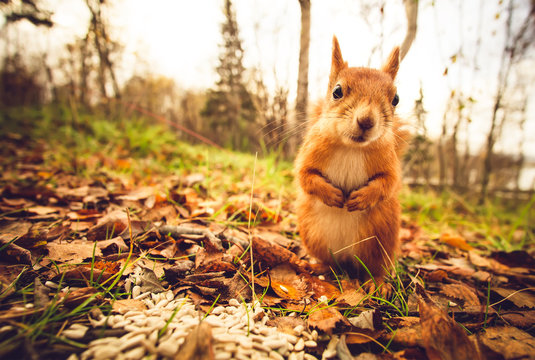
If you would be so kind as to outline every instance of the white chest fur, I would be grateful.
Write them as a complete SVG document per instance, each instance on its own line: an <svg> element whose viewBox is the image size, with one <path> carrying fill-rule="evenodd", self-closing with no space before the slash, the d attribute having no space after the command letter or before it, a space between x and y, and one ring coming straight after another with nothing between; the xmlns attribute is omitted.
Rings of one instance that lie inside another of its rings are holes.
<svg viewBox="0 0 535 360"><path fill-rule="evenodd" d="M342 189L347 193L362 186L367 182L369 177L366 171L366 158L362 152L354 148L342 147L335 151L330 159L324 174L334 185Z"/></svg>

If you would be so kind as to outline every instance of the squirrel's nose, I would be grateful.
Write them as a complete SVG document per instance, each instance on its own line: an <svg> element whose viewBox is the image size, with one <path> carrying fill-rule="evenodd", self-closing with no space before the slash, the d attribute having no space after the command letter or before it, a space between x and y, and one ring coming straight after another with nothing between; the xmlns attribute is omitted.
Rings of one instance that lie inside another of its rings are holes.
<svg viewBox="0 0 535 360"><path fill-rule="evenodd" d="M370 129L374 126L374 122L371 118L367 117L366 118L358 119L357 123L361 130L365 131Z"/></svg>

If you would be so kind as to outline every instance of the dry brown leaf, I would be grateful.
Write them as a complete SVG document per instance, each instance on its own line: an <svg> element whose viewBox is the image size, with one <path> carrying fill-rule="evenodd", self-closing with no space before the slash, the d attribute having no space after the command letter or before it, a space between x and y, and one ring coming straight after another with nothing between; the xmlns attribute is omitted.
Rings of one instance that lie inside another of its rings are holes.
<svg viewBox="0 0 535 360"><path fill-rule="evenodd" d="M332 307L320 309L314 311L309 315L308 320L308 326L314 328L320 331L332 334L333 330L349 326L350 328L351 324L347 320L338 310Z"/></svg>
<svg viewBox="0 0 535 360"><path fill-rule="evenodd" d="M94 220L99 218L103 216L102 215L98 210L94 209L79 209L81 210L73 211L67 213L67 217L72 220Z"/></svg>
<svg viewBox="0 0 535 360"><path fill-rule="evenodd" d="M481 359L480 355L475 346L470 340L464 329L459 325L443 311L435 305L420 299L419 304L420 315L422 330L422 335L423 345L426 351L427 356L432 360L476 360Z"/></svg>
<svg viewBox="0 0 535 360"><path fill-rule="evenodd" d="M119 299L121 300L116 300L112 305L112 310L113 312L123 314L131 310L135 310L142 311L146 310L147 308L145 304L143 301L135 299Z"/></svg>
<svg viewBox="0 0 535 360"><path fill-rule="evenodd" d="M422 330L420 323L409 326L406 326L396 329L395 332L383 334L383 338L387 341L393 340L392 342L401 346L406 347L416 347L418 346L423 347ZM420 320L418 317L418 321Z"/></svg>
<svg viewBox="0 0 535 360"><path fill-rule="evenodd" d="M522 266L531 269L535 269L535 259L525 251L521 250L515 250L517 251L507 252L501 251L493 252L491 257L497 261L509 267L515 267Z"/></svg>
<svg viewBox="0 0 535 360"><path fill-rule="evenodd" d="M120 234L128 228L128 222L126 218L118 220L107 222L102 225L100 221L95 225L89 229L86 236L89 241L93 241L106 240L114 237Z"/></svg>
<svg viewBox="0 0 535 360"><path fill-rule="evenodd" d="M32 226L31 222L19 221L15 221L13 222L7 223L7 225L0 227L0 241L4 241L8 242L16 238L19 238L27 234Z"/></svg>
<svg viewBox="0 0 535 360"><path fill-rule="evenodd" d="M510 289L502 288L492 288L491 290L497 293L504 298L507 298L507 300L512 302L520 308L526 307L531 309L535 308L535 296L529 290L523 291L519 291Z"/></svg>
<svg viewBox="0 0 535 360"><path fill-rule="evenodd" d="M306 322L301 317L291 316L293 317L287 316L278 316L271 319L269 319L266 323L267 326L272 326L276 327L279 331L290 334L295 334L293 329L297 326L302 325L300 326L306 327Z"/></svg>
<svg viewBox="0 0 535 360"><path fill-rule="evenodd" d="M507 322L508 325L511 325L516 327L521 328L527 329L535 325L535 310L529 310L527 311L513 311L505 313L500 314L500 317Z"/></svg>
<svg viewBox="0 0 535 360"><path fill-rule="evenodd" d="M426 273L424 277L426 281L431 282L441 282L448 278L448 275L446 271L442 269L439 269Z"/></svg>
<svg viewBox="0 0 535 360"><path fill-rule="evenodd" d="M38 205L30 207L26 210L30 213L38 215L47 215L54 214L60 212L61 208L48 206L43 206Z"/></svg>
<svg viewBox="0 0 535 360"><path fill-rule="evenodd" d="M0 240L0 245L3 249L0 253L0 260L11 263L32 264L32 259L30 251L12 242L5 240Z"/></svg>
<svg viewBox="0 0 535 360"><path fill-rule="evenodd" d="M0 264L0 296L4 297L11 294L16 291L16 287L13 282L20 276L22 272L28 269L28 265L16 264L10 265ZM32 276L36 276L38 273L30 273L29 275L27 271L26 275ZM29 280L33 280L30 276L30 278Z"/></svg>
<svg viewBox="0 0 535 360"><path fill-rule="evenodd" d="M253 242L254 259L260 259L263 264L272 268L280 264L288 264L294 268L297 272L306 271L308 268L308 263L298 258L298 256L289 250L258 237L254 237Z"/></svg>
<svg viewBox="0 0 535 360"><path fill-rule="evenodd" d="M268 294L264 294L262 298L262 304L265 306L274 306L279 304L283 302L284 300L277 296L273 296Z"/></svg>
<svg viewBox="0 0 535 360"><path fill-rule="evenodd" d="M346 290L337 297L336 296L336 300L340 305L344 304L349 306L350 307L354 307L362 304L364 299L368 296L367 295L363 290L350 289L352 290Z"/></svg>
<svg viewBox="0 0 535 360"><path fill-rule="evenodd" d="M255 228L253 233L259 237L267 241L281 246L285 248L288 248L295 242L283 235L277 232L272 229L275 225L277 228L280 224L272 225L268 228L271 230L266 230L266 227L259 228Z"/></svg>
<svg viewBox="0 0 535 360"><path fill-rule="evenodd" d="M458 248L462 250L468 251L473 249L471 245L468 244L464 238L458 235L452 235L448 233L444 233L440 236L440 240L445 243L451 246Z"/></svg>
<svg viewBox="0 0 535 360"><path fill-rule="evenodd" d="M85 265L81 265L73 268L65 272L64 278L67 280L80 280L88 282L90 281L92 275L93 281L97 281L101 283L107 280L116 273L108 271L99 269L91 269L90 266ZM53 277L51 281L57 281L61 278L63 273L60 273Z"/></svg>
<svg viewBox="0 0 535 360"><path fill-rule="evenodd" d="M65 305L72 308L80 305L87 300L99 292L95 287L85 287L83 288L76 289L65 294L60 292L60 297L62 297ZM97 295L90 303L96 301L100 301L103 297L101 295Z"/></svg>
<svg viewBox="0 0 535 360"><path fill-rule="evenodd" d="M480 302L474 290L470 287L462 283L455 284L446 284L441 287L441 292L445 295L450 298L454 298L456 301L461 300L464 307L475 307L480 306Z"/></svg>
<svg viewBox="0 0 535 360"><path fill-rule="evenodd" d="M454 257L442 260L442 261L448 264L454 266L448 270L448 269L444 268L444 270L448 271L454 274L464 277L470 277L475 271L473 265L464 257Z"/></svg>
<svg viewBox="0 0 535 360"><path fill-rule="evenodd" d="M175 360L213 360L214 358L213 341L212 330L209 324L202 322L192 330L188 335L176 355Z"/></svg>
<svg viewBox="0 0 535 360"><path fill-rule="evenodd" d="M381 336L385 331L381 330L359 329L355 329L350 332L345 333L346 337L346 344L363 344L367 343L372 342Z"/></svg>
<svg viewBox="0 0 535 360"><path fill-rule="evenodd" d="M48 256L51 260L63 263L71 262L72 263L81 263L85 259L93 257L93 252L95 249L95 256L101 256L102 253L98 246L95 248L94 243L87 241L78 241L74 242L68 243L51 242L47 244Z"/></svg>
<svg viewBox="0 0 535 360"><path fill-rule="evenodd" d="M319 277L311 275L307 273L303 273L302 275L306 280L309 285L310 290L314 292L314 298L318 299L322 296L329 298L327 299L332 299L337 298L340 294L339 288L327 281L319 279Z"/></svg>
<svg viewBox="0 0 535 360"><path fill-rule="evenodd" d="M118 200L129 201L136 201L143 200L148 198L152 195L158 194L158 190L154 187L150 186L146 186L144 187L138 188L131 191L127 194L123 195L117 197Z"/></svg>
<svg viewBox="0 0 535 360"><path fill-rule="evenodd" d="M504 326L502 327L493 327L487 328L485 332L478 334L479 341L494 352L502 355L504 359L533 359L535 352L535 339L528 333L514 327L508 326Z"/></svg>

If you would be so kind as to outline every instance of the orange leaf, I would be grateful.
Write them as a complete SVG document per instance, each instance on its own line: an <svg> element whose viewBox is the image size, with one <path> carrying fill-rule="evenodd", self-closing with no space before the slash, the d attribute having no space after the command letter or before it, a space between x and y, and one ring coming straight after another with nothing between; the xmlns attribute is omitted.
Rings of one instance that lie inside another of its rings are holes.
<svg viewBox="0 0 535 360"><path fill-rule="evenodd" d="M308 325L321 331L329 333L332 333L335 328L340 325L344 325L351 326L345 317L337 310L334 308L330 307L328 308L320 309L311 313L308 319Z"/></svg>
<svg viewBox="0 0 535 360"><path fill-rule="evenodd" d="M458 235L451 235L448 233L443 233L440 238L441 241L453 247L459 248L459 249L467 251L473 249L471 245L468 244L464 238Z"/></svg>

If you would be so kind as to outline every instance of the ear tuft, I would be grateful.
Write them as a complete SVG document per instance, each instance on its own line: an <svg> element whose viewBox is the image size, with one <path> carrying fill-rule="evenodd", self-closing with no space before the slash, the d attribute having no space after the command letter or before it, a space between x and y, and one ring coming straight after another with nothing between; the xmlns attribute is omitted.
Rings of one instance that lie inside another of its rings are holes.
<svg viewBox="0 0 535 360"><path fill-rule="evenodd" d="M336 37L337 36L333 36L332 59L330 76L329 77L329 91L333 89L330 89L335 85L334 83L340 71L346 67L347 67L347 63L343 59L338 41Z"/></svg>
<svg viewBox="0 0 535 360"><path fill-rule="evenodd" d="M387 61L383 66L381 69L384 72L390 75L393 81L394 80L397 74L399 68L400 58L400 50L399 46L396 46L392 51L389 56Z"/></svg>

